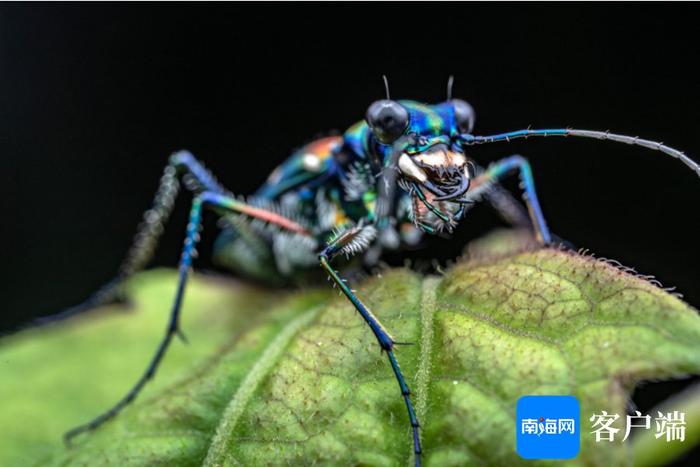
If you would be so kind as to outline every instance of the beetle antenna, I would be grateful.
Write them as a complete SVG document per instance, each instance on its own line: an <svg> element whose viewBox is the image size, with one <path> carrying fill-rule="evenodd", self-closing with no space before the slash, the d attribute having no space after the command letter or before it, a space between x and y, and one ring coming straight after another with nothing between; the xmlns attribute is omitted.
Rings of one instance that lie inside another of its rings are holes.
<svg viewBox="0 0 700 467"><path fill-rule="evenodd" d="M567 128L545 129L528 129L520 130L488 136L476 136L468 134L461 136L463 143L469 145L506 141L534 136L542 137L555 136L570 136L606 140L633 145L641 146L652 150L659 151L672 157L678 159L700 176L700 165L682 152L659 142L652 141L636 137L611 133L607 131L596 131Z"/></svg>
<svg viewBox="0 0 700 467"><path fill-rule="evenodd" d="M448 79L447 86L447 101L453 100L452 99L452 91L454 80L454 75L450 75Z"/></svg>
<svg viewBox="0 0 700 467"><path fill-rule="evenodd" d="M389 83L386 75L382 75L385 87L386 97L387 100L390 100Z"/></svg>

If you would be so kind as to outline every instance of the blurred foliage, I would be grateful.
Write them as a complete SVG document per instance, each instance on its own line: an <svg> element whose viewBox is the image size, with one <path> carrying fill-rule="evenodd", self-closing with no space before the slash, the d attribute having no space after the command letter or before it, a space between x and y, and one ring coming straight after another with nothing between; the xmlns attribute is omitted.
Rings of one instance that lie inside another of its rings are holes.
<svg viewBox="0 0 700 467"><path fill-rule="evenodd" d="M410 434L403 402L385 356L351 305L325 288L288 292L258 288L235 281L196 275L187 290L182 323L190 344L175 341L157 375L131 407L95 432L78 438L69 450L61 444L62 432L100 413L123 395L143 371L165 326L176 282L175 271L157 270L138 275L128 283L133 305L105 307L55 325L29 329L0 340L0 465L240 465L317 464L405 465L411 461ZM424 277L405 269L390 269L357 285L358 293L398 340L416 345L397 347L397 355L410 384L421 423L426 465L518 465L549 464L522 460L515 454L515 403L524 394L573 394L582 402L582 451L570 465L629 465L631 442L595 443L587 430L589 414L603 410L624 415L614 425L621 429L631 391L639 380L672 378L700 372L700 319L696 311L666 291L608 262L560 249L533 249L522 234L500 233L472 243L468 255L440 277ZM665 440L651 440L657 450L664 449Z"/></svg>

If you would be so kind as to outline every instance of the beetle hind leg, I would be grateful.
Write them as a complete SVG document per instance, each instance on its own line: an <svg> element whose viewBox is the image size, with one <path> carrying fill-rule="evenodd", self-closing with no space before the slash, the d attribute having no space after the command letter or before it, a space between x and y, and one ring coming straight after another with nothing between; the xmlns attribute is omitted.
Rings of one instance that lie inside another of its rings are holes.
<svg viewBox="0 0 700 467"><path fill-rule="evenodd" d="M293 232L297 235L308 235L305 227L295 221L268 210L247 204L238 199L218 192L204 191L196 196L192 201L186 233L178 268L179 275L176 293L172 306L167 328L146 370L125 396L109 409L89 422L74 428L67 432L64 436L65 443L69 445L72 439L82 433L96 429L107 421L113 418L135 399L149 380L153 378L175 335L181 335L179 325L180 313L189 274L193 261L196 256L196 246L200 237L203 210L205 206L221 215L230 214L244 215L276 225L281 228Z"/></svg>
<svg viewBox="0 0 700 467"><path fill-rule="evenodd" d="M204 166L188 151L179 151L171 155L162 175L151 206L143 215L132 243L114 278L102 286L81 303L55 314L37 319L34 324L43 324L58 321L102 305L123 301L123 282L135 273L143 270L153 257L159 240L174 206L180 187L180 179L182 179L187 189L195 193L209 191L224 193L224 189Z"/></svg>

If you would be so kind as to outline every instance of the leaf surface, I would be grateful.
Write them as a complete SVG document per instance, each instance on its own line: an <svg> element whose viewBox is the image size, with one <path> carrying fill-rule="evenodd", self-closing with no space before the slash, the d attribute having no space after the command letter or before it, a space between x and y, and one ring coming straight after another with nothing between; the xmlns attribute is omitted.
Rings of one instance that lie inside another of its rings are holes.
<svg viewBox="0 0 700 467"><path fill-rule="evenodd" d="M132 406L93 434L81 438L71 450L60 443L61 432L96 415L125 393L145 366L163 330L175 285L175 272L158 270L138 275L129 286L135 303L131 309L108 307L54 326L25 331L0 340L0 444L0 465L309 465L405 465L411 461L410 437L405 408L389 365L363 321L345 300L324 289L281 293L197 275L186 293L183 327L191 344L175 342L157 376ZM522 237L502 233L473 243L469 256L440 277L424 277L405 269L389 270L356 286L358 293L398 341L416 344L397 348L397 356L410 385L421 424L426 465L526 465L515 453L515 403L524 394L574 394L581 402L582 451L572 465L620 465L628 463L630 443L595 444L588 432L588 417L603 410L624 415L631 391L639 380L671 378L700 372L700 320L696 310L658 287L607 262L559 249L529 249Z"/></svg>

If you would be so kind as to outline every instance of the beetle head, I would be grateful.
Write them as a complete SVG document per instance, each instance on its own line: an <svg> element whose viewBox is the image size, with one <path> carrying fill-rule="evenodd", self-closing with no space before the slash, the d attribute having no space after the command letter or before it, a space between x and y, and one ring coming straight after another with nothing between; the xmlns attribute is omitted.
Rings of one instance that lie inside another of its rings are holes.
<svg viewBox="0 0 700 467"><path fill-rule="evenodd" d="M451 230L464 210L465 196L470 185L470 166L460 141L460 135L469 134L473 128L475 115L472 107L463 100L451 99L443 103L431 106L411 101L396 101L385 99L371 103L366 115L366 121L371 133L370 149L374 152L385 167L394 167L398 172L398 185L411 194L414 220L429 231Z"/></svg>

